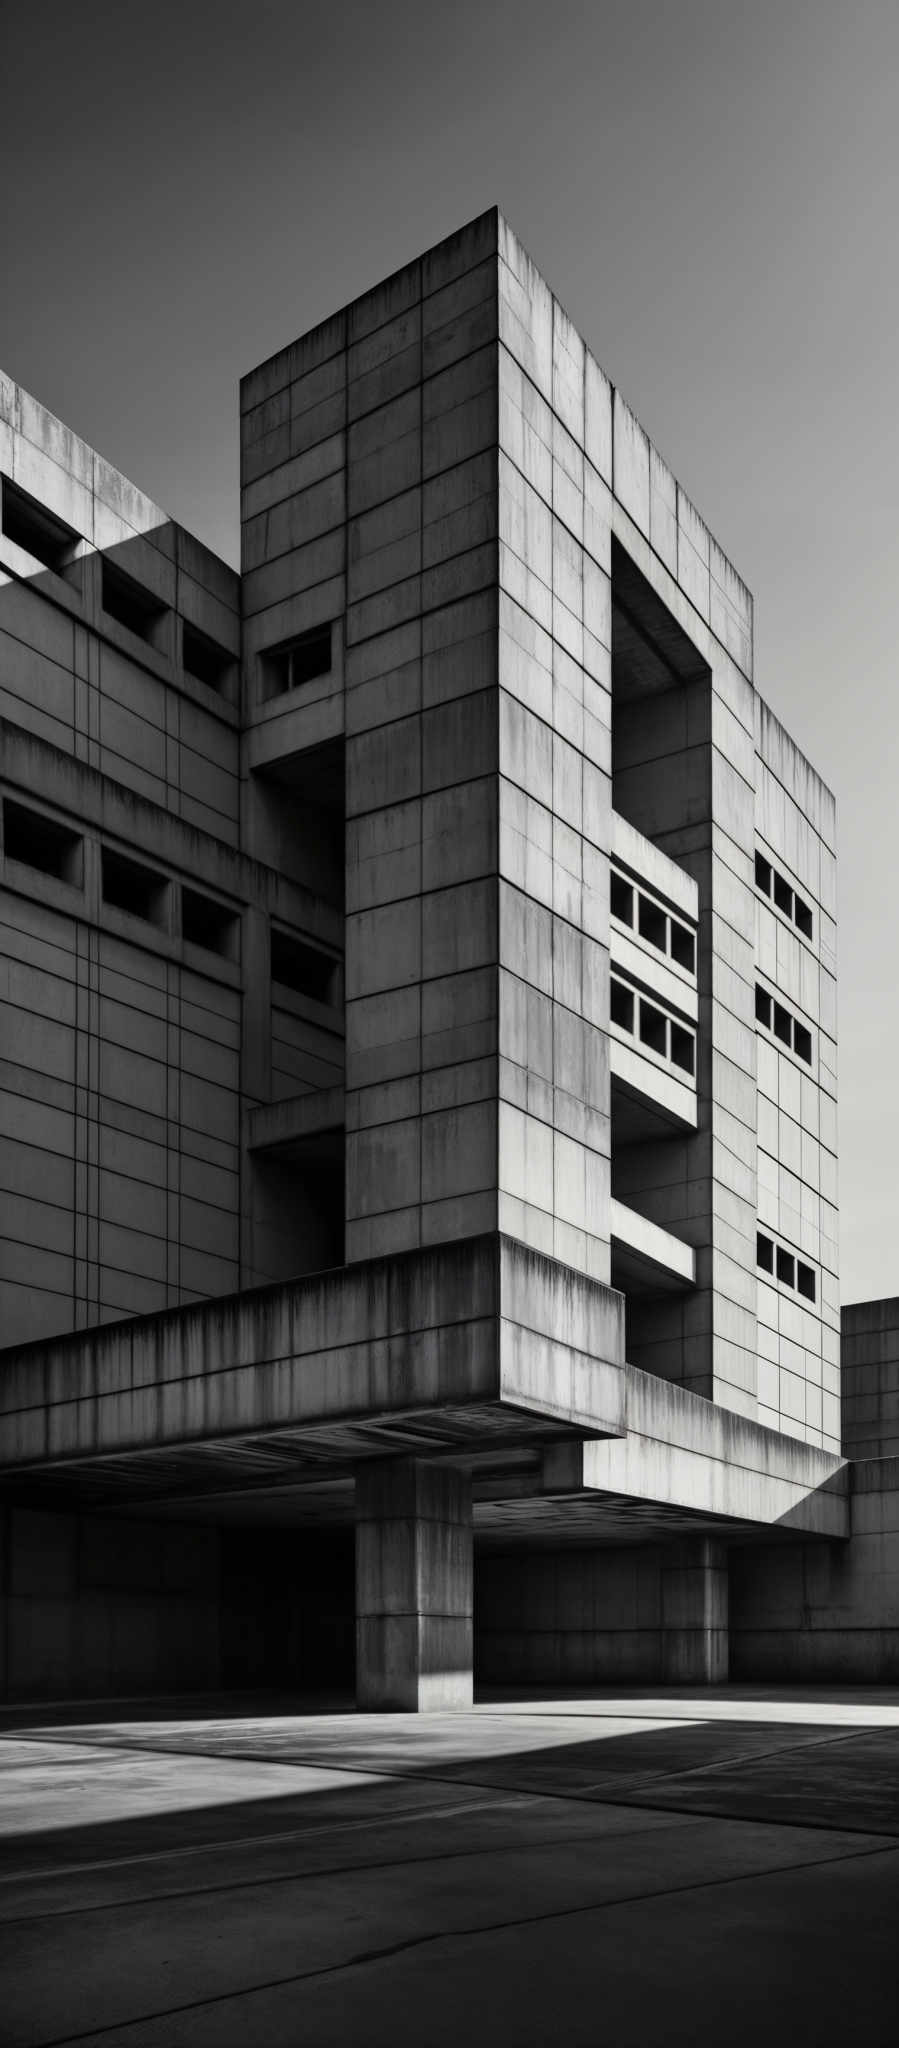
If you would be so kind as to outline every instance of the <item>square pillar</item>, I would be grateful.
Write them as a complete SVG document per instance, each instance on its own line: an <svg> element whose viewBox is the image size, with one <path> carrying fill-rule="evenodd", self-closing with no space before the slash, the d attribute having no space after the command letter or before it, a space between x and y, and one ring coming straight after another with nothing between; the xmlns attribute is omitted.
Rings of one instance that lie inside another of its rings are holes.
<svg viewBox="0 0 899 2048"><path fill-rule="evenodd" d="M433 1710L465 1708L472 1704L473 1640L473 1571L471 1475L421 1459L384 1459L361 1465L356 1472L356 1600L357 1706L369 1710Z"/></svg>
<svg viewBox="0 0 899 2048"><path fill-rule="evenodd" d="M728 1676L728 1575L726 1547L716 1540L699 1537L675 1543L663 1552L661 1575L662 1654L662 1681L674 1685L706 1685L726 1683Z"/></svg>

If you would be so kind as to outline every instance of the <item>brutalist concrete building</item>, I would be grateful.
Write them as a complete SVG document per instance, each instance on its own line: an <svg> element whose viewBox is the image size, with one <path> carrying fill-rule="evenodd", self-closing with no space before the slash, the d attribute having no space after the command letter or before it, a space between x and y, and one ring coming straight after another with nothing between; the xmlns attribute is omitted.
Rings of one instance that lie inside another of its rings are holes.
<svg viewBox="0 0 899 2048"><path fill-rule="evenodd" d="M1 387L2 1082L0 1452L6 1689L11 1699L245 1685L355 1688L362 1705L464 1705L473 1683L570 1685L899 1674L894 1593L896 1303L852 1312L848 1452L842 1456L836 1184L834 799L753 687L751 599L743 583L501 217L491 211L264 364L242 382L242 575L236 575L15 385Z"/></svg>

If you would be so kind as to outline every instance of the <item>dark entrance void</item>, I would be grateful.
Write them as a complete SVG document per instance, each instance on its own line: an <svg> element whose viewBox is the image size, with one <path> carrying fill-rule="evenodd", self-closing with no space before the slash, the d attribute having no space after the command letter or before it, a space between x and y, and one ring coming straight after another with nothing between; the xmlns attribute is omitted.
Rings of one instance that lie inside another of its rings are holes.
<svg viewBox="0 0 899 2048"><path fill-rule="evenodd" d="M355 1684L355 1579L354 1530L351 1526L312 1530L227 1528L222 1531L221 1571L222 1617L222 1683L226 1689L280 1689L308 1693L353 1693Z"/></svg>

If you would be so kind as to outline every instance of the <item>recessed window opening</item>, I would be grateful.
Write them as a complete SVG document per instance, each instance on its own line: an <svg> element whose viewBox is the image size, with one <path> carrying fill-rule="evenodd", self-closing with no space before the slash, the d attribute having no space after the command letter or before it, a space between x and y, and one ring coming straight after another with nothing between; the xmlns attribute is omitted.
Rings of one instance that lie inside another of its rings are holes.
<svg viewBox="0 0 899 2048"><path fill-rule="evenodd" d="M166 609L155 596L114 565L104 560L102 566L102 606L107 615L139 637L150 643Z"/></svg>
<svg viewBox="0 0 899 2048"><path fill-rule="evenodd" d="M332 629L330 623L312 629L280 647L267 651L262 658L263 696L266 700L295 689L330 672L332 665Z"/></svg>
<svg viewBox="0 0 899 2048"><path fill-rule="evenodd" d="M220 694L227 688L234 662L234 658L216 643L197 629L184 622L182 640L182 663L186 672Z"/></svg>
<svg viewBox="0 0 899 2048"><path fill-rule="evenodd" d="M775 868L773 872L773 899L776 906L788 917L792 917L793 893L791 887Z"/></svg>
<svg viewBox="0 0 899 2048"><path fill-rule="evenodd" d="M797 1291L807 1299L814 1303L816 1297L816 1277L813 1269L801 1260L797 1260L796 1279Z"/></svg>
<svg viewBox="0 0 899 2048"><path fill-rule="evenodd" d="M812 1040L810 1031L794 1019L793 1024L793 1047L797 1055L811 1066L812 1060Z"/></svg>
<svg viewBox="0 0 899 2048"><path fill-rule="evenodd" d="M755 993L755 1012L756 1020L775 1035L783 1045L790 1049L810 1067L813 1061L813 1044L811 1031L774 999L760 985L756 984Z"/></svg>
<svg viewBox="0 0 899 2048"><path fill-rule="evenodd" d="M781 1247L777 1245L776 1252L776 1276L779 1281L791 1287L795 1286L795 1258Z"/></svg>
<svg viewBox="0 0 899 2048"><path fill-rule="evenodd" d="M667 1017L652 1004L641 998L639 1009L639 1041L664 1058L667 1053Z"/></svg>
<svg viewBox="0 0 899 2048"><path fill-rule="evenodd" d="M694 933L613 866L610 879L610 907L612 916L632 930L636 929L642 938L692 976L696 973L696 942Z"/></svg>
<svg viewBox="0 0 899 2048"><path fill-rule="evenodd" d="M610 1013L612 1022L625 1031L632 1034L634 1030L635 1016L635 999L633 991L613 977L610 986Z"/></svg>
<svg viewBox="0 0 899 2048"><path fill-rule="evenodd" d="M791 1026L792 1021L789 1012L780 1004L775 1001L773 1005L773 1030L776 1037L787 1046L791 1046L792 1035Z"/></svg>
<svg viewBox="0 0 899 2048"><path fill-rule="evenodd" d="M12 801L5 801L3 807L4 849L6 857L76 886L81 886L83 875L83 842L80 835L61 824Z"/></svg>
<svg viewBox="0 0 899 2048"><path fill-rule="evenodd" d="M808 1301L815 1302L817 1290L816 1272L809 1264L795 1256L792 1252L777 1244L765 1233L757 1231L756 1263L761 1270L776 1278L779 1283L797 1291Z"/></svg>
<svg viewBox="0 0 899 2048"><path fill-rule="evenodd" d="M670 1058L674 1064L693 1077L695 1070L695 1041L693 1033L671 1020L670 1025Z"/></svg>
<svg viewBox="0 0 899 2048"><path fill-rule="evenodd" d="M235 958L238 923L237 915L226 906L184 886L181 893L182 936L185 941L230 959Z"/></svg>
<svg viewBox="0 0 899 2048"><path fill-rule="evenodd" d="M696 943L694 934L671 917L669 921L670 933L670 951L672 959L687 972L691 975L696 975Z"/></svg>
<svg viewBox="0 0 899 2048"><path fill-rule="evenodd" d="M668 921L664 912L651 900L640 893L638 901L639 934L664 954L667 950L667 933Z"/></svg>
<svg viewBox="0 0 899 2048"><path fill-rule="evenodd" d="M628 927L633 928L634 918L634 888L612 868L610 879L610 902L611 914Z"/></svg>
<svg viewBox="0 0 899 2048"><path fill-rule="evenodd" d="M22 548L54 573L61 574L72 560L80 538L76 532L4 477L2 484L2 525L4 536L15 545Z"/></svg>
<svg viewBox="0 0 899 2048"><path fill-rule="evenodd" d="M307 942L273 927L271 934L271 974L273 982L317 1002L333 1005L335 998L339 963L334 956Z"/></svg>
<svg viewBox="0 0 899 2048"><path fill-rule="evenodd" d="M165 922L168 888L166 878L110 848L103 847L101 856L102 868L102 894L104 903L151 923L162 926Z"/></svg>
<svg viewBox="0 0 899 2048"><path fill-rule="evenodd" d="M798 894L794 892L794 920L797 927L807 939L811 940L813 936L813 919L811 909Z"/></svg>
<svg viewBox="0 0 899 2048"><path fill-rule="evenodd" d="M755 887L766 897L773 900L776 907L810 942L813 938L813 914L811 908L780 872L761 853L755 852Z"/></svg>

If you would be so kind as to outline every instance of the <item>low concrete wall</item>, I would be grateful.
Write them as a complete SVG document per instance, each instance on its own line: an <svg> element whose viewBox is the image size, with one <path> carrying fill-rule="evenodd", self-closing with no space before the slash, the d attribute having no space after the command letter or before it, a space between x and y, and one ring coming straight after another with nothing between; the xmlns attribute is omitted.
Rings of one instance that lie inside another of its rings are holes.
<svg viewBox="0 0 899 2048"><path fill-rule="evenodd" d="M660 1679L662 1662L661 1553L657 1546L635 1545L617 1550L602 1545L588 1550L520 1551L479 1556L475 1568L475 1675L482 1684L584 1685L614 1683L654 1683Z"/></svg>
<svg viewBox="0 0 899 2048"><path fill-rule="evenodd" d="M899 1299L893 1298L845 1305L842 1314L841 1360L842 1378L842 1431L844 1455L854 1459L869 1460L899 1456Z"/></svg>
<svg viewBox="0 0 899 2048"><path fill-rule="evenodd" d="M731 1550L730 1563L730 1670L734 1680L862 1684L899 1683L899 1457L862 1461L851 1466L851 1542L783 1544Z"/></svg>

